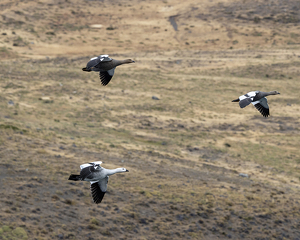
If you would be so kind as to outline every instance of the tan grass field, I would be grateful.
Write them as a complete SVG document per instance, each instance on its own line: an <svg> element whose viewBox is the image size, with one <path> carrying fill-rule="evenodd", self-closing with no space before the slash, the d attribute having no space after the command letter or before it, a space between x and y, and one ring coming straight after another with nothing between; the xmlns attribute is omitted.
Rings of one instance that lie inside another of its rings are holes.
<svg viewBox="0 0 300 240"><path fill-rule="evenodd" d="M1 192L0 239L276 239L300 239L299 193L300 179L300 130L299 125L300 93L300 7L298 1L239 1L227 0L213 1L145 0L84 1L70 0L16 1L2 0L0 6L0 168ZM67 180L71 173L79 173L79 164L102 160L104 168L126 167L130 173L113 175L110 179L107 192L101 204L93 205L88 182L71 182ZM116 59L133 58L137 63L118 67L112 80L106 87L102 86L97 73L88 73L81 70L90 58L102 54L107 54ZM271 117L265 119L252 105L242 109L232 100L251 90L280 91L280 95L268 97ZM242 178L239 173L249 174ZM93 28L96 23L102 28ZM160 100L152 100L154 95Z"/></svg>

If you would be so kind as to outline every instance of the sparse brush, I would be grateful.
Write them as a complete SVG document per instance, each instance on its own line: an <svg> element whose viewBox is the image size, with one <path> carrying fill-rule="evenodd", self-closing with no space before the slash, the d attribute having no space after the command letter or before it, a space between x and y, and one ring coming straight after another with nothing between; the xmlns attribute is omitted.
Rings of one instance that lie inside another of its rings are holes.
<svg viewBox="0 0 300 240"><path fill-rule="evenodd" d="M296 22L290 15L290 8L286 5L286 16L264 16L254 7L257 17L248 11L243 15L250 3L228 2L216 4L210 2L208 14L200 14L198 9L182 2L180 15L175 15L177 10L167 1L144 5L146 1L137 1L131 6L122 2L122 7L110 0L100 4L105 14L96 11L96 1L91 4L75 0L73 5L68 1L61 1L56 8L46 1L38 1L38 10L24 1L22 12L11 12L8 4L4 10L11 13L14 19L3 13L2 29L0 55L0 155L1 189L2 193L0 239L27 239L50 238L55 239L116 238L174 239L231 238L269 238L275 226L285 226L276 228L276 237L297 238L298 209L299 159L299 58L297 54L298 27L283 22ZM106 200L100 205L93 204L88 183L83 182L69 183L67 179L70 173L78 171L79 164L100 160L111 167L126 166L130 171L128 176L120 176L108 186ZM133 55L139 64L127 69L120 68L114 82L106 88L100 86L100 81L82 73L81 68L89 58L92 46L97 46L100 54L120 50L116 55ZM249 88L253 90L266 88L282 90L281 98L269 100L274 109L269 119L262 119L250 110L239 112L230 103L233 96ZM155 19L155 27L150 26L152 16L159 18L171 10L179 24L175 39L171 39L173 29L164 20ZM110 21L101 31L88 27L86 20L103 18ZM139 32L140 24L136 19L139 15L143 16L143 31L158 38L149 37ZM270 6L261 3L259 8L275 9L276 1ZM75 5L81 8L72 12L68 7ZM248 174L251 178L242 178L240 173ZM285 30L284 34L276 30L276 26ZM203 20L211 25L202 28ZM219 13L218 22L213 18ZM138 10L142 14L132 14ZM235 13L238 7L240 16ZM149 25L144 23L147 17Z"/></svg>

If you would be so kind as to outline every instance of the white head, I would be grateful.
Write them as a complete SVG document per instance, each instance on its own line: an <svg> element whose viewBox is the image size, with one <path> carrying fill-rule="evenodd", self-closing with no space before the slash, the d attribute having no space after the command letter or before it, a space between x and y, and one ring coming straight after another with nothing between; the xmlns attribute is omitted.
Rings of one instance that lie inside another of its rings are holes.
<svg viewBox="0 0 300 240"><path fill-rule="evenodd" d="M112 175L116 173L130 172L126 169L124 168L117 168L115 169L105 169L105 171L106 171L108 176Z"/></svg>
<svg viewBox="0 0 300 240"><path fill-rule="evenodd" d="M130 171L125 168L118 168L119 172L128 172Z"/></svg>

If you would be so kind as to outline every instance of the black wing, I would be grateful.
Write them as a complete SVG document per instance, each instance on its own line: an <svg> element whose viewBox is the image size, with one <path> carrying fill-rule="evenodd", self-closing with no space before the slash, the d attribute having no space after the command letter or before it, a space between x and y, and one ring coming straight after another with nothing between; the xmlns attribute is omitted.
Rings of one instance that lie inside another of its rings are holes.
<svg viewBox="0 0 300 240"><path fill-rule="evenodd" d="M241 108L243 108L247 106L252 102L251 98L246 98L244 99L239 101L239 104Z"/></svg>
<svg viewBox="0 0 300 240"><path fill-rule="evenodd" d="M269 109L264 107L259 103L258 103L254 105L257 110L265 117L267 117L271 114L269 114Z"/></svg>
<svg viewBox="0 0 300 240"><path fill-rule="evenodd" d="M99 74L102 85L105 86L109 83L113 76L112 76L107 72L109 71L101 71Z"/></svg>
<svg viewBox="0 0 300 240"><path fill-rule="evenodd" d="M87 64L86 68L84 69L89 70L91 70L93 68L99 68L99 66L96 66L102 62L109 62L113 60L107 56L109 55L100 55L100 56L92 58L90 60Z"/></svg>
<svg viewBox="0 0 300 240"><path fill-rule="evenodd" d="M94 172L97 170L93 167L95 166L89 166L84 168L83 168L80 173L80 176L82 181Z"/></svg>
<svg viewBox="0 0 300 240"><path fill-rule="evenodd" d="M87 62L86 69L88 69L88 70L96 66L101 62L99 57L94 57L96 58L92 58L88 63Z"/></svg>
<svg viewBox="0 0 300 240"><path fill-rule="evenodd" d="M96 183L91 184L91 190L92 196L94 203L99 204L97 203L101 203L102 200L105 194L106 193L101 190L99 185L97 181Z"/></svg>

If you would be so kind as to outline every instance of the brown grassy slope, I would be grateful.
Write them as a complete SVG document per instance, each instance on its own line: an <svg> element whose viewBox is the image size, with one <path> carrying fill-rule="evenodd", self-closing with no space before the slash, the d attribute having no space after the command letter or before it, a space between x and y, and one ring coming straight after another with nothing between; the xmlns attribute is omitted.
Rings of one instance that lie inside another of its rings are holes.
<svg viewBox="0 0 300 240"><path fill-rule="evenodd" d="M196 3L192 1L135 1L129 4L124 1L94 2L99 7L89 6L90 1L73 3L54 1L12 3L7 1L2 4L2 30L8 34L1 36L3 62L0 67L0 106L1 180L3 201L1 201L1 237L11 239L63 239L93 239L104 238L145 239L192 238L196 239L235 238L262 239L267 237L296 239L299 235L299 150L299 54L296 19L287 21L276 10L282 6L273 1L273 17L264 19L263 5L257 9L247 3L224 1L221 5L212 2ZM91 200L88 183L72 183L67 181L69 174L78 172L80 163L102 160L103 166L109 168L124 166L131 172L110 177L108 192L100 205L94 205ZM80 70L92 55L100 53L117 53L111 56L118 59L132 57L137 63L118 68L108 87L101 87L97 73L85 73ZM230 101L249 90L279 90L282 95L269 97L271 117L265 120L252 105L243 110ZM104 24L100 31L88 28L93 23ZM285 11L288 17L295 2L289 1ZM173 15L179 31L175 31L169 21ZM239 173L247 173L251 178L239 178ZM161 100L153 100L151 96L156 96Z"/></svg>
<svg viewBox="0 0 300 240"><path fill-rule="evenodd" d="M149 1L95 1L32 1L14 2L3 0L1 6L1 32L8 35L1 35L0 43L7 48L12 48L23 56L29 56L33 57L44 56L95 54L95 52L115 53L126 52L143 52L178 49L207 50L226 49L232 47L237 49L262 46L267 47L274 47L288 44L294 45L299 43L298 26L299 3L293 0L283 3L277 0L270 3L263 1L246 1L242 3L237 1L225 1L218 3L203 1ZM90 28L94 24L102 24L101 29ZM170 23L171 19L177 26L176 32Z"/></svg>

